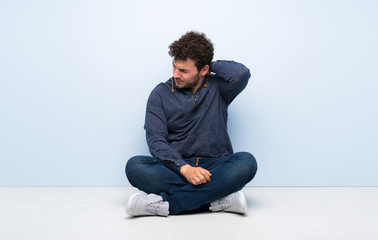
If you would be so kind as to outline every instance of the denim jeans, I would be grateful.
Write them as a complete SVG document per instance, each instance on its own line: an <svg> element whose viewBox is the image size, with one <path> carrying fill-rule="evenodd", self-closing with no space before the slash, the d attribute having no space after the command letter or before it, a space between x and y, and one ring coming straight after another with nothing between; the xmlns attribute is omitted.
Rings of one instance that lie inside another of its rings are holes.
<svg viewBox="0 0 378 240"><path fill-rule="evenodd" d="M161 195L164 201L168 201L170 214L177 214L198 209L216 200L241 189L254 178L257 170L257 163L253 155L247 152L238 152L218 158L201 158L198 162L198 166L208 170L212 173L211 181L197 186L191 184L181 175L176 173L165 166L159 159L148 156L137 156L133 157L127 162L125 170L128 179L131 185L147 193L153 193ZM192 166L196 165L197 159L195 157L183 159Z"/></svg>

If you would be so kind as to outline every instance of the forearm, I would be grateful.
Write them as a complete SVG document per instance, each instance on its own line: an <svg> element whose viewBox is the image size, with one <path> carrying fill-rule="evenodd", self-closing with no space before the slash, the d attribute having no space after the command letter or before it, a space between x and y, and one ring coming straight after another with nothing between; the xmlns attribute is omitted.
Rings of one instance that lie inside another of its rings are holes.
<svg viewBox="0 0 378 240"><path fill-rule="evenodd" d="M249 79L251 75L249 69L242 64L232 61L215 61L217 62L212 62L211 67L211 71L215 73L215 78L219 83L219 89L222 96L227 103L231 103L234 98L241 92L242 92L247 85Z"/></svg>
<svg viewBox="0 0 378 240"><path fill-rule="evenodd" d="M173 149L167 139L168 137L167 121L162 105L161 99L159 94L152 92L150 95L147 105L145 126L147 143L150 151L153 156L161 160L165 166L179 174L181 166L187 164L183 159L180 153Z"/></svg>
<svg viewBox="0 0 378 240"><path fill-rule="evenodd" d="M180 174L180 170L182 166L187 165L187 162L184 161L180 153L179 154L176 150L172 149L168 142L163 137L156 134L147 133L147 141L150 152L152 155L162 161L162 162L166 167L179 174Z"/></svg>
<svg viewBox="0 0 378 240"><path fill-rule="evenodd" d="M232 82L247 81L250 77L251 76L250 71L247 67L240 63L233 61L220 60L212 62L210 67L211 71L223 79L228 82Z"/></svg>

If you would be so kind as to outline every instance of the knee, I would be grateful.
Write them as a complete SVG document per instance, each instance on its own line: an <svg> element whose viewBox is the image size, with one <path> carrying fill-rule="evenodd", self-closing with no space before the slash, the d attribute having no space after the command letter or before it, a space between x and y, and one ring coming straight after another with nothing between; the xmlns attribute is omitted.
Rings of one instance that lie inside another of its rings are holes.
<svg viewBox="0 0 378 240"><path fill-rule="evenodd" d="M240 163L241 165L239 169L243 172L246 177L248 182L252 180L255 176L258 168L257 162L255 158L251 153L247 152L239 152L237 154L240 160Z"/></svg>
<svg viewBox="0 0 378 240"><path fill-rule="evenodd" d="M126 175L128 175L131 171L132 173L131 169L133 169L136 161L137 161L137 157L133 157L131 158L126 162L125 171Z"/></svg>
<svg viewBox="0 0 378 240"><path fill-rule="evenodd" d="M125 168L125 172L126 176L131 184L134 185L133 182L134 182L133 179L139 175L135 173L138 173L139 166L141 162L141 160L139 156L135 156L131 158L127 161Z"/></svg>

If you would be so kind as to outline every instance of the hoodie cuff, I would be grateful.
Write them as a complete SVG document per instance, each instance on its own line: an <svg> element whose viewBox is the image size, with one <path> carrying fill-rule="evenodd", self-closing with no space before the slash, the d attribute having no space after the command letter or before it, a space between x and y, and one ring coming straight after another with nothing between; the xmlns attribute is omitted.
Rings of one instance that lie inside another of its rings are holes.
<svg viewBox="0 0 378 240"><path fill-rule="evenodd" d="M182 175L181 174L180 171L182 166L187 165L188 163L182 159L179 159L175 160L162 160L162 161L165 166L178 174Z"/></svg>

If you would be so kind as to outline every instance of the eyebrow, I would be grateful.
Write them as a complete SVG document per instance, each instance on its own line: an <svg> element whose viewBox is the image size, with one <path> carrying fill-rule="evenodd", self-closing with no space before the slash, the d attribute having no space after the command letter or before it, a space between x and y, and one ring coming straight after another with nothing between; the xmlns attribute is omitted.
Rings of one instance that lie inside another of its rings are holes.
<svg viewBox="0 0 378 240"><path fill-rule="evenodd" d="M172 64L174 68L176 68L181 71L185 72L189 72L191 70L187 69L177 68L173 62Z"/></svg>

